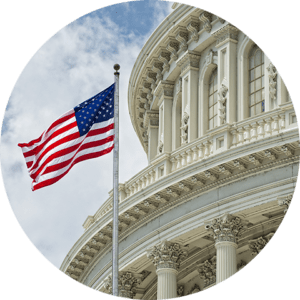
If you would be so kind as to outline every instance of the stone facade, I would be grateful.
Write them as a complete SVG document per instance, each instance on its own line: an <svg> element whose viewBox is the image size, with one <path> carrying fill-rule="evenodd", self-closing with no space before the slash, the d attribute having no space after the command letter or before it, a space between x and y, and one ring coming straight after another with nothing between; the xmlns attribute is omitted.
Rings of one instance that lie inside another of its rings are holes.
<svg viewBox="0 0 300 300"><path fill-rule="evenodd" d="M298 130L294 108L280 75L274 65L255 43L241 31L226 21L206 11L181 4L174 4L174 10L160 26L161 35L157 33L146 43L136 62L131 74L128 90L129 108L132 123L148 158L148 166L119 187L120 200L119 231L120 260L119 289L120 296L138 299L165 299L179 297L202 291L226 279L247 265L267 244L279 226L290 205L297 178L300 152ZM74 279L104 293L111 293L112 207L112 192L107 200L94 215L89 217L84 224L85 232L71 250L60 269Z"/></svg>

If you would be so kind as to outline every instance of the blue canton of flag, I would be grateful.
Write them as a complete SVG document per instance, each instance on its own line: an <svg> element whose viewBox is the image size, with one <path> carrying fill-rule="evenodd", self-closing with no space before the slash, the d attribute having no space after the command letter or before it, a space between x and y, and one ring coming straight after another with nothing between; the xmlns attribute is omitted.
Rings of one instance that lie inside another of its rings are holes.
<svg viewBox="0 0 300 300"><path fill-rule="evenodd" d="M92 127L94 123L99 123L111 119L114 115L114 84L103 91L99 93L93 97L83 102L74 108L77 125L81 136L86 135Z"/></svg>

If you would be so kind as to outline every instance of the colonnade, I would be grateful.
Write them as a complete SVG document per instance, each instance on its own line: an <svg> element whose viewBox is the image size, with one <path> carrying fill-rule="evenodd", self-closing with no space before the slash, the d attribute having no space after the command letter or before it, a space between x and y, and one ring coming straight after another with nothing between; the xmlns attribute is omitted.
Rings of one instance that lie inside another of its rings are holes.
<svg viewBox="0 0 300 300"><path fill-rule="evenodd" d="M214 237L216 251L216 255L200 264L196 265L200 278L204 280L204 289L225 280L234 274L246 264L238 267L237 262L237 251L239 238L247 229L248 221L240 217L226 213L220 217L204 222L205 228ZM156 268L157 280L157 299L169 299L178 297L183 295L183 286L177 286L177 276L183 261L188 257L188 247L176 242L164 241L147 250L147 258L150 259ZM119 272L119 295L124 297L133 299L136 294L136 287L150 274L143 270L143 274L135 274L131 272ZM257 255L264 247L275 233L272 232L265 236L260 237L254 240L249 240L249 249L253 255ZM109 276L104 282L105 289L111 292L111 277ZM283 197L277 198L280 206L282 201L287 199L290 202L291 195L287 197ZM197 285L196 291L201 290Z"/></svg>

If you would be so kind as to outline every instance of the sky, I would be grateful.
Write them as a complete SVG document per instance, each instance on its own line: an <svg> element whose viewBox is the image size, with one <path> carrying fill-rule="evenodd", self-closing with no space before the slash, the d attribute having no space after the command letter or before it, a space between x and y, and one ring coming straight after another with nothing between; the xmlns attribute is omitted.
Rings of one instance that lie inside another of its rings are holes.
<svg viewBox="0 0 300 300"><path fill-rule="evenodd" d="M124 182L147 166L147 158L134 131L129 117L127 101L127 90L131 69L142 47L150 35L159 24L171 11L171 2L146 1L112 5L93 12L78 19L59 31L39 49L28 63L19 78L11 94L6 110L2 129L1 158L3 177L9 201L18 220L23 229L33 243L55 266L60 267L64 258L73 245L83 233L83 224L88 215L93 215L108 197L108 193L112 188L112 153L99 158L83 162L73 167L69 174L53 185L34 192L31 191L31 183L21 150L16 144L23 142L28 142L38 137L55 120L65 112L109 86L114 82L114 64L119 63L121 67L120 72L120 183ZM18 188L14 188L17 180Z"/></svg>

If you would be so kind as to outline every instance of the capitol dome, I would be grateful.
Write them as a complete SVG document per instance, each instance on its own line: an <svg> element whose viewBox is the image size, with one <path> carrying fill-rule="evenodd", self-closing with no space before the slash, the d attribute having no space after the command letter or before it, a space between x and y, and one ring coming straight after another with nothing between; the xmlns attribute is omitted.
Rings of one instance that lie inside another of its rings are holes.
<svg viewBox="0 0 300 300"><path fill-rule="evenodd" d="M237 28L225 20L202 9L175 3L171 14L163 21L146 42L139 55L132 70L128 87L128 105L132 124L148 159L148 166L126 182L119 185L119 286L120 296L136 299L168 299L200 292L226 279L247 265L268 243L280 225L292 199L297 178L299 162L299 135L295 111L285 84L273 63L253 41ZM111 293L112 221L112 204L113 194L111 190L109 197L93 216L89 216L83 224L85 231L66 256L60 269L78 282L105 293Z"/></svg>

